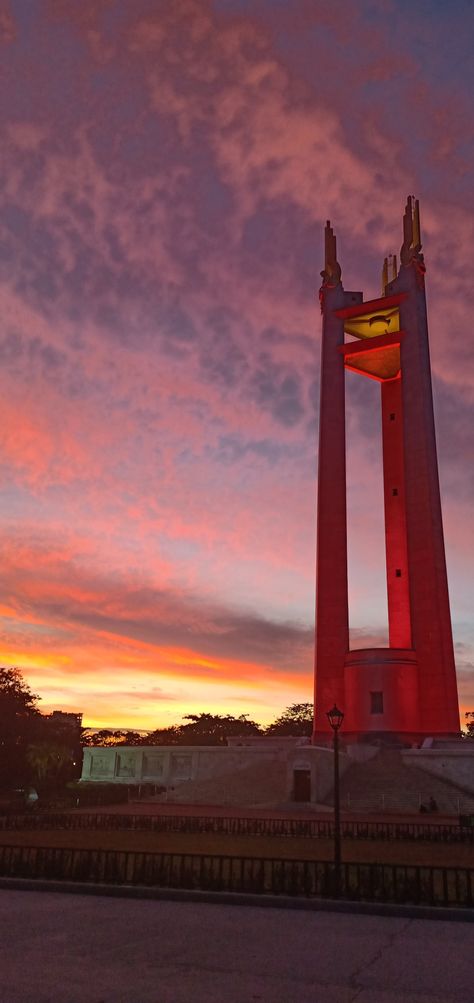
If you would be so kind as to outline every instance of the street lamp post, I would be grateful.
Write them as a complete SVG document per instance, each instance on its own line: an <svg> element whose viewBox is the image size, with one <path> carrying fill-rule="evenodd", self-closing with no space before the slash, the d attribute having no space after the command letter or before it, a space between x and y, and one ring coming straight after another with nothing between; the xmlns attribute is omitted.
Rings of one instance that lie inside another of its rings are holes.
<svg viewBox="0 0 474 1003"><path fill-rule="evenodd" d="M335 881L336 895L338 896L340 892L341 876L341 839L340 816L339 762L339 733L344 717L344 713L334 704L333 708L326 713L327 717L334 736L334 849Z"/></svg>

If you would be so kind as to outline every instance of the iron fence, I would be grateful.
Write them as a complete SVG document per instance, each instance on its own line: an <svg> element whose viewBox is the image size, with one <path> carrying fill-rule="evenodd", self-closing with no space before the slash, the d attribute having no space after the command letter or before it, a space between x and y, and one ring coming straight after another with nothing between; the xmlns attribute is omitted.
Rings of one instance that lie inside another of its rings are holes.
<svg viewBox="0 0 474 1003"><path fill-rule="evenodd" d="M474 869L345 862L341 866L340 884L337 883L333 862L327 861L267 859L221 855L153 853L128 851L88 850L73 848L30 847L8 845L0 847L0 876L5 877L53 880L174 889L280 895L313 898L331 898L339 896L350 901L384 902L420 905L473 908L474 900Z"/></svg>
<svg viewBox="0 0 474 1003"><path fill-rule="evenodd" d="M49 830L129 830L162 832L213 833L241 836L273 836L315 838L334 838L333 819L232 817L224 817L212 815L154 815L115 813L38 812L29 814L11 815L0 818L0 830L8 831ZM474 828L467 817L466 825L433 822L409 821L366 821L343 819L341 825L342 837L369 840L399 840L441 842L461 842L474 843Z"/></svg>
<svg viewBox="0 0 474 1003"><path fill-rule="evenodd" d="M368 791L363 794L354 794L349 789L341 800L341 806L349 811L374 814L388 812L400 814L419 811L427 810L433 790L425 791L407 791L402 798L396 791L378 792L372 793ZM443 794L441 798L440 811L450 814L457 815L474 813L474 797L464 794Z"/></svg>

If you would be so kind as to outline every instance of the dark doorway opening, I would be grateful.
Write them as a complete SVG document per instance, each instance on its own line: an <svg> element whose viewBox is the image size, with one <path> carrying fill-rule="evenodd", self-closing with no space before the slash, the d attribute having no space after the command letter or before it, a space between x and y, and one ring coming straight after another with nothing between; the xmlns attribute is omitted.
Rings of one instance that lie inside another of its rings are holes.
<svg viewBox="0 0 474 1003"><path fill-rule="evenodd" d="M294 802L311 802L311 771L308 769L294 769L293 776Z"/></svg>

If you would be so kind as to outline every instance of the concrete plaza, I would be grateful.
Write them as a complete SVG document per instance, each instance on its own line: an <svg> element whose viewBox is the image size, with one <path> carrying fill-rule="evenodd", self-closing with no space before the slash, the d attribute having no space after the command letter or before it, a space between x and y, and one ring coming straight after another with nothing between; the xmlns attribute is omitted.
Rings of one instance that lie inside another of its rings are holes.
<svg viewBox="0 0 474 1003"><path fill-rule="evenodd" d="M133 899L0 889L0 997L3 1003L118 1003L357 1003L466 1003L473 998L474 972L474 923L399 918L175 901Z"/></svg>

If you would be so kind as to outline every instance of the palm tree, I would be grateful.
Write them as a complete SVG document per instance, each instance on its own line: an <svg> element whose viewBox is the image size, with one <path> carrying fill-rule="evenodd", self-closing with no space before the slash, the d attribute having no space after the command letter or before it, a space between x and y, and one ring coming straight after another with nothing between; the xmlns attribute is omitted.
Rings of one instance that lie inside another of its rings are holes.
<svg viewBox="0 0 474 1003"><path fill-rule="evenodd" d="M41 782L48 778L56 778L65 764L71 759L71 751L65 746L54 743L43 741L28 746L26 757L29 764L33 769L37 780Z"/></svg>

